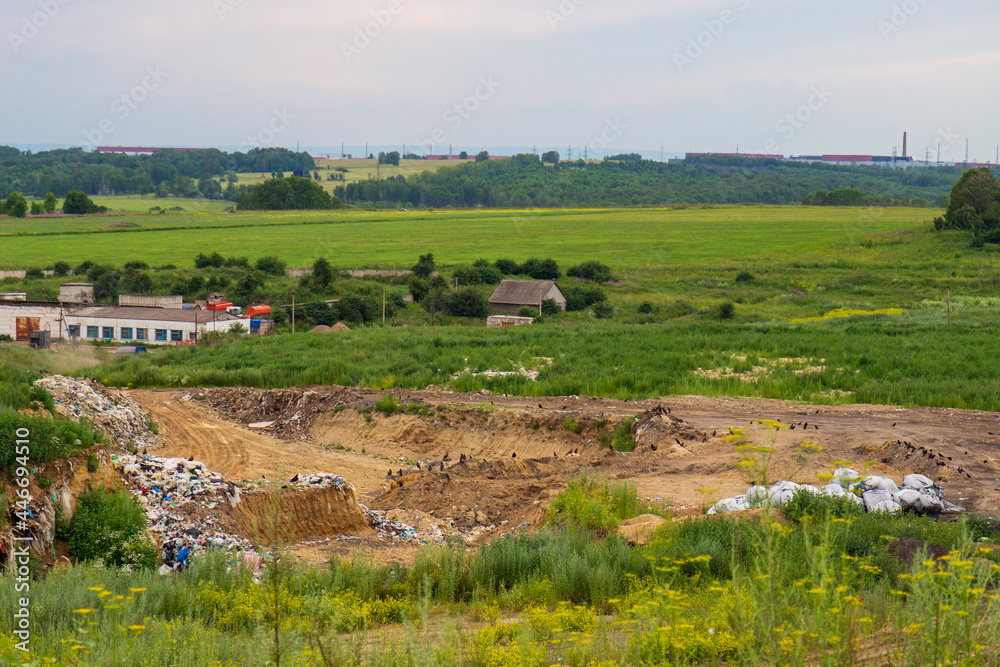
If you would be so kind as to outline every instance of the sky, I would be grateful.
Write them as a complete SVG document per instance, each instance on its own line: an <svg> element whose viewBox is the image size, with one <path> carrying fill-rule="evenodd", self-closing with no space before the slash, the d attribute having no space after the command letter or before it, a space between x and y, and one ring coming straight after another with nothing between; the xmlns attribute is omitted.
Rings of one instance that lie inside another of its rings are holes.
<svg viewBox="0 0 1000 667"><path fill-rule="evenodd" d="M909 154L963 160L968 139L971 159L994 161L1000 138L1000 41L996 37L1000 4L992 0L302 0L4 0L0 15L0 65L4 86L0 108L0 144L28 147L118 145L216 147L245 150L259 145L338 150L360 153L364 145L433 153L539 147L593 157L634 150L656 160L660 152L759 152L799 155L831 153L902 154L902 132L909 131Z"/></svg>

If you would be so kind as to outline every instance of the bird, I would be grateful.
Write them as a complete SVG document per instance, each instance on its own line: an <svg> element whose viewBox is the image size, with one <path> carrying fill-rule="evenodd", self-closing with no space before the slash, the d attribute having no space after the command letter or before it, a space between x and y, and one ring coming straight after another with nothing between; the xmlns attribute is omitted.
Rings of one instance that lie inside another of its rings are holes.
<svg viewBox="0 0 1000 667"><path fill-rule="evenodd" d="M808 428L808 422L806 422L804 428L805 429L807 430Z"/></svg>
<svg viewBox="0 0 1000 667"><path fill-rule="evenodd" d="M672 411L670 407L667 407L667 410L668 414L672 414Z"/></svg>
<svg viewBox="0 0 1000 667"><path fill-rule="evenodd" d="M461 453L460 458L460 462L463 463L466 461L466 455L463 453Z"/></svg>
<svg viewBox="0 0 1000 667"><path fill-rule="evenodd" d="M679 439L675 437L675 441L678 445L682 445L681 441Z"/></svg>
<svg viewBox="0 0 1000 667"><path fill-rule="evenodd" d="M556 458L557 460L558 456L557 454L554 450L553 453L553 458Z"/></svg>
<svg viewBox="0 0 1000 667"><path fill-rule="evenodd" d="M893 423L892 428L895 428L897 424L895 423Z"/></svg>
<svg viewBox="0 0 1000 667"><path fill-rule="evenodd" d="M401 477L403 476L403 472L402 469L399 469L398 474L399 477Z"/></svg>
<svg viewBox="0 0 1000 667"><path fill-rule="evenodd" d="M293 483L297 482L299 479L299 475L297 474L290 480L292 484Z"/></svg>
<svg viewBox="0 0 1000 667"><path fill-rule="evenodd" d="M391 477L393 476L393 472L390 468L386 476L387 477Z"/></svg>
<svg viewBox="0 0 1000 667"><path fill-rule="evenodd" d="M791 425L790 428L790 430L795 430L796 426L795 425Z"/></svg>
<svg viewBox="0 0 1000 667"><path fill-rule="evenodd" d="M657 445L654 443L650 445L652 451L655 452L658 450L658 445Z"/></svg>
<svg viewBox="0 0 1000 667"><path fill-rule="evenodd" d="M445 468L445 464L442 460L442 462L440 462L440 468L441 472L444 472Z"/></svg>
<svg viewBox="0 0 1000 667"><path fill-rule="evenodd" d="M540 404L538 404L538 408L540 409L544 409L542 405Z"/></svg>
<svg viewBox="0 0 1000 667"><path fill-rule="evenodd" d="M819 430L819 426L818 425L814 425L814 429L817 430Z"/></svg>
<svg viewBox="0 0 1000 667"><path fill-rule="evenodd" d="M512 452L512 458L516 459L517 457L517 455L515 451L513 454Z"/></svg>
<svg viewBox="0 0 1000 667"><path fill-rule="evenodd" d="M450 459L450 453L448 452L446 452L442 458L443 461L449 461Z"/></svg>
<svg viewBox="0 0 1000 667"><path fill-rule="evenodd" d="M718 431L714 430L713 429L712 436L712 437L716 437L716 432Z"/></svg>

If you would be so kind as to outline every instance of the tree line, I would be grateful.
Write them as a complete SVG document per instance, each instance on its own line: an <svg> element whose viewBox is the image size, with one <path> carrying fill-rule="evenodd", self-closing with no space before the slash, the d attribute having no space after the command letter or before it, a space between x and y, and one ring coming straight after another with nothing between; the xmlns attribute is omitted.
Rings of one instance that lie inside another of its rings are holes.
<svg viewBox="0 0 1000 667"><path fill-rule="evenodd" d="M307 174L315 170L315 161L309 154L280 148L254 149L244 153L228 153L213 149L194 151L163 150L150 155L103 154L76 148L33 153L6 146L0 146L0 199L4 199L13 191L27 196L42 197L51 192L59 198L74 190L90 195L132 195L145 194L238 199L237 174L249 172Z"/></svg>
<svg viewBox="0 0 1000 667"><path fill-rule="evenodd" d="M875 205L917 200L940 206L961 174L961 169L946 167L930 169L889 169L878 167L854 167L718 156L716 160L698 156L680 163L663 163L645 160L619 159L600 162L561 161L555 151L542 157L523 153L507 160L470 163L419 174L345 184L335 192L345 203L381 206L476 207L650 206L684 204L799 204L811 192L857 189Z"/></svg>

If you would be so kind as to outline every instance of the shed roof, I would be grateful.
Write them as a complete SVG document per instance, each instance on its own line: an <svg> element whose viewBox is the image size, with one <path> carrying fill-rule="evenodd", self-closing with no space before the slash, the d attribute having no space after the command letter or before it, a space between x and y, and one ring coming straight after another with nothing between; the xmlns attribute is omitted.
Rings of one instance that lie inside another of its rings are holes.
<svg viewBox="0 0 1000 667"><path fill-rule="evenodd" d="M142 307L119 307L97 306L77 309L67 314L72 317L157 321L197 323L201 324L222 321L237 321L241 319L223 311L204 311Z"/></svg>
<svg viewBox="0 0 1000 667"><path fill-rule="evenodd" d="M554 287L558 288L555 281L521 280L508 279L502 281L490 299L490 303L499 304L527 305L536 306L542 302Z"/></svg>

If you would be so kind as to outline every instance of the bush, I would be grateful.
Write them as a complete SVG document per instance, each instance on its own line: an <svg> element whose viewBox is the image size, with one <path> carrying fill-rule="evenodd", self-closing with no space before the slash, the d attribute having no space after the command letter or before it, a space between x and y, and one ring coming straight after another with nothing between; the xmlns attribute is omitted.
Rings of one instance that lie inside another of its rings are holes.
<svg viewBox="0 0 1000 667"><path fill-rule="evenodd" d="M157 563L156 548L145 535L146 527L145 515L139 503L127 492L98 489L80 495L70 526L69 552L73 558L87 562L102 560L106 566L119 567L154 568Z"/></svg>
<svg viewBox="0 0 1000 667"><path fill-rule="evenodd" d="M610 267L602 263L595 261L589 261L570 268L567 272L567 276L579 278L601 283L613 280L613 276Z"/></svg>
<svg viewBox="0 0 1000 667"><path fill-rule="evenodd" d="M562 524L592 530L612 530L623 520L639 516L650 510L639 500L635 486L622 482L616 482L584 476L580 476L570 479L566 490L555 498L551 503L547 520L551 524Z"/></svg>
<svg viewBox="0 0 1000 667"><path fill-rule="evenodd" d="M518 316L521 317L533 318L537 318L539 314L537 310L531 307L527 306L521 306L518 311Z"/></svg>
<svg viewBox="0 0 1000 667"><path fill-rule="evenodd" d="M495 267L490 265L484 260L479 260L470 267L461 267L455 270L454 277L459 285L498 285L503 279L503 274Z"/></svg>
<svg viewBox="0 0 1000 667"><path fill-rule="evenodd" d="M649 302L644 302L638 307L637 311L639 314L643 314L647 315L653 313L653 305Z"/></svg>
<svg viewBox="0 0 1000 667"><path fill-rule="evenodd" d="M735 315L735 305L731 302L727 302L720 305L718 309L718 319L721 321L732 319Z"/></svg>
<svg viewBox="0 0 1000 667"><path fill-rule="evenodd" d="M54 263L53 268L54 275L60 277L68 275L71 269L71 267L67 262L63 261L58 261Z"/></svg>
<svg viewBox="0 0 1000 667"><path fill-rule="evenodd" d="M255 268L265 274L278 277L285 277L286 267L286 263L274 256L266 256L258 259L255 265Z"/></svg>
<svg viewBox="0 0 1000 667"><path fill-rule="evenodd" d="M753 275L746 271L743 271L736 276L735 282L738 283L746 284L753 283L754 279Z"/></svg>
<svg viewBox="0 0 1000 667"><path fill-rule="evenodd" d="M88 472L92 473L96 473L99 468L99 460L95 453L91 453L88 458L87 467Z"/></svg>
<svg viewBox="0 0 1000 667"><path fill-rule="evenodd" d="M447 297L445 308L447 314L458 317L482 318L490 316L490 309L488 299L474 288L463 288L454 292Z"/></svg>
<svg viewBox="0 0 1000 667"><path fill-rule="evenodd" d="M194 263L196 268L202 269L209 268L220 268L224 265L225 261L222 255L216 252L209 255L199 254L195 259Z"/></svg>
<svg viewBox="0 0 1000 667"><path fill-rule="evenodd" d="M548 259L542 260L531 258L519 267L519 273L527 275L536 280L557 280L562 274L555 259Z"/></svg>
<svg viewBox="0 0 1000 667"><path fill-rule="evenodd" d="M614 317L614 309L612 305L606 301L602 301L594 306L594 316L600 319L610 319Z"/></svg>
<svg viewBox="0 0 1000 667"><path fill-rule="evenodd" d="M107 211L106 207L96 205L85 193L73 190L67 193L63 205L63 213L73 215L100 213Z"/></svg>
<svg viewBox="0 0 1000 667"><path fill-rule="evenodd" d="M389 393L383 396L377 401L373 407L373 411L380 412L386 416L390 416L394 414L402 412L403 408L393 394Z"/></svg>
<svg viewBox="0 0 1000 667"><path fill-rule="evenodd" d="M519 270L519 266L517 262L509 259L499 259L494 262L494 267L504 275L516 275Z"/></svg>
<svg viewBox="0 0 1000 667"><path fill-rule="evenodd" d="M30 280L38 280L44 278L44 273L42 269L37 267L32 267L26 271L25 279Z"/></svg>
<svg viewBox="0 0 1000 667"><path fill-rule="evenodd" d="M606 301L607 297L604 291L599 287L594 285L567 286L563 291L567 299L567 311L582 311L595 304Z"/></svg>
<svg viewBox="0 0 1000 667"><path fill-rule="evenodd" d="M433 254L428 253L428 254L420 256L419 260L412 269L414 275L418 278L427 279L436 269Z"/></svg>
<svg viewBox="0 0 1000 667"><path fill-rule="evenodd" d="M542 311L543 315L550 316L558 315L561 311L559 304L553 299L545 299L542 303Z"/></svg>

